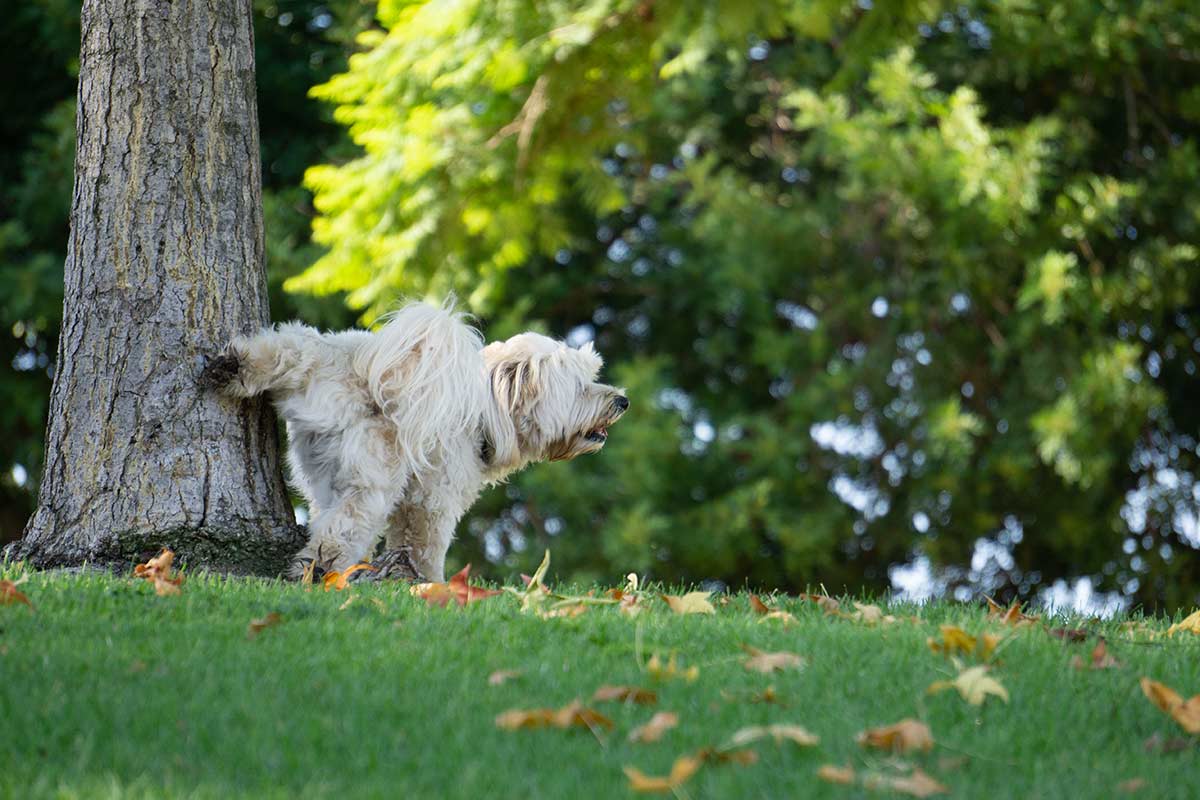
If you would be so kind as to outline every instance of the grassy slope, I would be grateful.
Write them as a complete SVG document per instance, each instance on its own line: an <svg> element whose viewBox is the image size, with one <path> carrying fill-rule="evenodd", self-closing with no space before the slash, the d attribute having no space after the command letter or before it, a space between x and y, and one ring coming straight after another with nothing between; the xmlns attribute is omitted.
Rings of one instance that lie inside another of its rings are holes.
<svg viewBox="0 0 1200 800"><path fill-rule="evenodd" d="M1118 782L1139 776L1150 782L1138 797L1200 798L1200 747L1168 755L1144 752L1142 742L1156 732L1175 737L1179 729L1141 696L1137 678L1149 674L1188 695L1200 692L1200 636L1134 643L1112 623L1101 625L1124 669L1079 672L1068 662L1091 645L1065 644L1037 629L1020 632L1003 646L996 675L1008 688L1013 702L971 709L953 693L925 696L926 686L950 673L949 663L925 647L938 622L955 621L973 632L994 627L978 609L949 604L921 608L922 624L875 629L824 617L813 607L792 600L799 624L758 623L740 595L714 617L674 616L662 604L633 621L608 608L571 619L541 620L519 614L516 602L504 596L465 608L429 609L398 587L357 587L330 594L269 582L193 578L179 597L157 598L148 584L103 577L34 575L23 588L37 607L0 606L0 797L259 797L390 796L566 798L628 795L622 764L665 775L676 755L721 741L742 725L797 722L823 737L820 746L806 750L760 743L758 765L706 767L685 786L690 797L862 797L864 790L820 783L813 775L821 763L878 765L853 742L857 731L912 715L930 723L939 748L919 761L963 798L1097 798L1115 796ZM702 670L698 681L659 684L659 708L679 712L682 723L658 744L628 744L624 735L654 709L600 704L618 725L601 743L586 730L498 731L494 715L512 707L560 706L604 683L650 684L637 659L639 636L643 653L674 650ZM811 659L806 671L764 676L743 669L743 642L768 650L794 650ZM273 610L286 621L250 642L246 623ZM523 668L525 676L496 688L487 684L490 671ZM784 706L743 701L773 683ZM967 763L948 771L941 759L963 755ZM350 594L360 595L348 609L338 611Z"/></svg>

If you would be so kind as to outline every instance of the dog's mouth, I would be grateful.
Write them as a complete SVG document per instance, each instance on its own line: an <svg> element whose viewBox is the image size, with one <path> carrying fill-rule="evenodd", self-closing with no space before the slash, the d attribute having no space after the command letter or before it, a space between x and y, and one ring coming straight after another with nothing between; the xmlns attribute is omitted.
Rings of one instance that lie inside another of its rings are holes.
<svg viewBox="0 0 1200 800"><path fill-rule="evenodd" d="M584 437L586 441L603 444L608 439L608 431L607 426L601 426L588 431Z"/></svg>

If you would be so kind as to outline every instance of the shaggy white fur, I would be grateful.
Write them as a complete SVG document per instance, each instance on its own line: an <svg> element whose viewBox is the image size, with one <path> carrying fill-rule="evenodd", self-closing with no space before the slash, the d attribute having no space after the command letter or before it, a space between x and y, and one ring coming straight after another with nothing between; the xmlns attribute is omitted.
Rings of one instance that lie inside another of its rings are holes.
<svg viewBox="0 0 1200 800"><path fill-rule="evenodd" d="M413 302L388 316L380 330L325 333L295 322L231 341L227 355L210 364L205 376L228 396L242 398L268 392L287 425L290 478L309 503L311 536L292 567L299 574L313 560L324 569L342 570L371 556L381 536L389 549L410 546L416 566L428 580L442 580L445 556L458 522L483 488L536 461L568 459L603 448L609 426L629 407L623 390L595 382L603 361L589 343L577 349L533 332L484 346L482 336L451 309Z"/></svg>

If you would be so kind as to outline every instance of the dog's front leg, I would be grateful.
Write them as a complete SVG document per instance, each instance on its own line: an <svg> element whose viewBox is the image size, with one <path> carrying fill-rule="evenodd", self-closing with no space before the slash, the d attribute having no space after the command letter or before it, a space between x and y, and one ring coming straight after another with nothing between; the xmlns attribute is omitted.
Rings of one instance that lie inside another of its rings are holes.
<svg viewBox="0 0 1200 800"><path fill-rule="evenodd" d="M415 566L428 581L443 581L445 556L453 536L458 517L452 514L450 510L435 504L431 507L410 503L403 503L397 506L390 518L385 546L391 551L405 546L410 549Z"/></svg>

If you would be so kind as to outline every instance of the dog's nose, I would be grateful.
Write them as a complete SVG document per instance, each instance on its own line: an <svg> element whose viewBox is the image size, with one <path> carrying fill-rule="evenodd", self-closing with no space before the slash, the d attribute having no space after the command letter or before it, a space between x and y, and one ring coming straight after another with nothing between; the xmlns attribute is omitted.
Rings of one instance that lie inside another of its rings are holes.
<svg viewBox="0 0 1200 800"><path fill-rule="evenodd" d="M619 396L615 398L614 403L615 407L622 412L628 409L630 404L628 398L624 396Z"/></svg>

